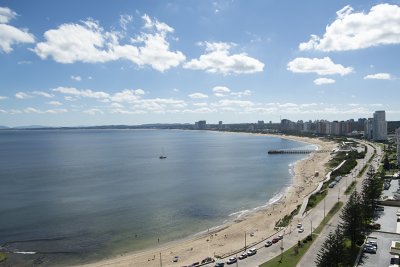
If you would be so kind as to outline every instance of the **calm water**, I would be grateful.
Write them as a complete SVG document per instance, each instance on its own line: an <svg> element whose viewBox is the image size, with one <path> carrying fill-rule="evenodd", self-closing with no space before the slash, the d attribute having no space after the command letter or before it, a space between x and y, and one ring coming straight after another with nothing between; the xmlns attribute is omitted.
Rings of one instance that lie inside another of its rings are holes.
<svg viewBox="0 0 400 267"><path fill-rule="evenodd" d="M195 131L148 130L53 130L49 131L0 131L0 245L10 250L28 252L40 252L34 255L24 254L12 255L11 259L16 263L40 263L51 266L85 262L116 254L158 245L158 238L160 244L192 235L223 223L237 216L230 214L264 205L291 183L289 164L301 159L305 155L267 155L267 149L294 148L305 148L307 144L264 136ZM163 148L168 159L158 159Z"/></svg>

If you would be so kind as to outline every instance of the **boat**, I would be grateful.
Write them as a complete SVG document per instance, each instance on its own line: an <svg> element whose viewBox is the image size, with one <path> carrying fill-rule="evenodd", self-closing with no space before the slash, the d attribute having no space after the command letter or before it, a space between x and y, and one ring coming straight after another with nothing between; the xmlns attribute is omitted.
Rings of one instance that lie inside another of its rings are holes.
<svg viewBox="0 0 400 267"><path fill-rule="evenodd" d="M162 149L162 153L159 157L159 159L166 159L167 157L164 152L164 149Z"/></svg>

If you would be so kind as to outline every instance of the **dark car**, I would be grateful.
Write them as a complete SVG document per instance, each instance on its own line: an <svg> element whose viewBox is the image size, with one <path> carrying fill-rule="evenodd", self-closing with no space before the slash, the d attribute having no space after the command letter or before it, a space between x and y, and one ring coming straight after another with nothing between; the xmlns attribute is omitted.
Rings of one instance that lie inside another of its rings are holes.
<svg viewBox="0 0 400 267"><path fill-rule="evenodd" d="M276 237L272 239L272 243L277 243L280 239Z"/></svg>
<svg viewBox="0 0 400 267"><path fill-rule="evenodd" d="M245 253L244 253L239 256L239 260L243 260L243 259L247 258L247 254Z"/></svg>

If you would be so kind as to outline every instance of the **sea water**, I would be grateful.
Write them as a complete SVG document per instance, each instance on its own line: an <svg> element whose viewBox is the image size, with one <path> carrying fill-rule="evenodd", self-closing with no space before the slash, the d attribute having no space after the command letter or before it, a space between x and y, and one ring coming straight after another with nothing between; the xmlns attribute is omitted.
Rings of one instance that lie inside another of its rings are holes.
<svg viewBox="0 0 400 267"><path fill-rule="evenodd" d="M66 265L93 261L131 251L141 250L191 236L234 219L245 211L249 211L272 202L291 184L290 165L306 155L267 155L268 149L301 149L314 148L308 144L269 136L201 131L157 130L35 130L13 131L0 131L0 246L4 250L19 253L10 255L10 260L16 264ZM163 153L167 159L158 158Z"/></svg>

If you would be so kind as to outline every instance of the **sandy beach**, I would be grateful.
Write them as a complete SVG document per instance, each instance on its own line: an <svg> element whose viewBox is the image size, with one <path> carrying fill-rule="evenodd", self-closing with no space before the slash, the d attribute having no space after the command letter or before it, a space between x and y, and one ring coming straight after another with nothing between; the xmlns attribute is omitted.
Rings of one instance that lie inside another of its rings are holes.
<svg viewBox="0 0 400 267"><path fill-rule="evenodd" d="M244 248L244 237L246 233L246 244L248 248L276 234L279 230L275 228L275 223L280 219L294 210L297 205L301 204L304 197L314 190L317 186L318 182L322 181L326 175L325 164L330 159L330 155L327 151L326 153L311 153L308 158L297 162L294 167L294 175L292 185L288 188L283 196L275 203L256 210L247 214L243 215L234 221L215 229L210 229L202 234L196 235L184 240L179 240L154 248L139 252L130 253L88 264L82 266L90 267L99 266L160 266L160 255L162 262L162 266L180 266L189 265L195 262L199 262L206 257L224 257L237 252ZM298 137L294 136L270 135L271 136L318 145L319 150L330 151L337 145L332 142L328 142L315 138ZM172 261L175 256L179 256L179 261L176 263ZM318 176L314 175L318 171Z"/></svg>

